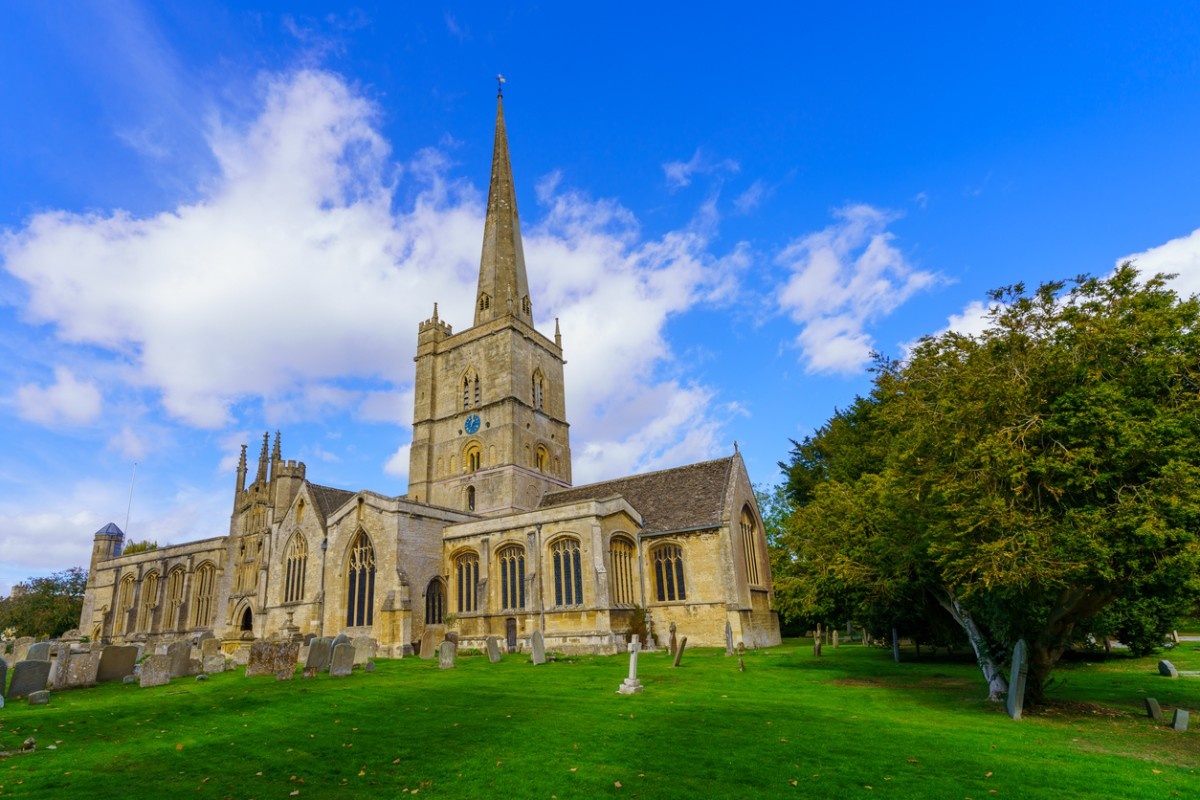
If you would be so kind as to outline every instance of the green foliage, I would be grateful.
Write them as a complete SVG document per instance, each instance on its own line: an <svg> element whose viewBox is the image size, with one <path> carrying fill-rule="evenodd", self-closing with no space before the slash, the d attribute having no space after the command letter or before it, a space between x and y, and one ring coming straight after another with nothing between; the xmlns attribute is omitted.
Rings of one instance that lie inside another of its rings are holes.
<svg viewBox="0 0 1200 800"><path fill-rule="evenodd" d="M1105 625L1150 647L1166 622L1188 611L1200 583L1200 305L1167 289L1161 275L1140 283L1136 270L1126 264L1108 278L1046 284L1030 295L1019 285L995 291L987 329L976 337L952 332L922 339L905 362L878 359L873 391L793 450L788 487L798 509L788 525L787 547L814 571L799 593L812 608L850 594L859 614L911 619L923 609L956 602L977 623L986 652L1007 652L1020 637L1031 645L1029 700L1037 702L1054 663L1105 609L1113 609Z"/></svg>
<svg viewBox="0 0 1200 800"><path fill-rule="evenodd" d="M158 542L149 540L135 541L127 543L122 549L122 554L126 555L150 551L158 549Z"/></svg>
<svg viewBox="0 0 1200 800"><path fill-rule="evenodd" d="M46 577L31 578L15 586L10 597L0 599L0 630L13 631L16 636L57 637L68 630L78 627L88 575L86 570L75 567Z"/></svg>

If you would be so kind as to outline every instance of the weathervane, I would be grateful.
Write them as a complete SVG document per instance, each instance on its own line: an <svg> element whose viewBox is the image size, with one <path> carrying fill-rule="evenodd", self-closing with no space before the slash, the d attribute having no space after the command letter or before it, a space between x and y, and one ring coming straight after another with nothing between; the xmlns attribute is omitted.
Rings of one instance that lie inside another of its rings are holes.
<svg viewBox="0 0 1200 800"><path fill-rule="evenodd" d="M497 74L496 78L498 83L498 97L502 98L503 94L503 84L507 81L501 74Z"/></svg>

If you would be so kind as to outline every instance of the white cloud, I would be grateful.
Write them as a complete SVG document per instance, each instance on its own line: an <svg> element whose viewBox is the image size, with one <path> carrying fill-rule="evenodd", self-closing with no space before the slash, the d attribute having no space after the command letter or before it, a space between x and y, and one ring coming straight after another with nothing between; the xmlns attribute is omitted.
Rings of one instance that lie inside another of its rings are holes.
<svg viewBox="0 0 1200 800"><path fill-rule="evenodd" d="M47 426L68 425L85 425L96 419L102 409L102 395L94 382L78 380L71 370L61 366L55 368L55 383L45 387L29 384L18 387L16 395L17 412L21 418Z"/></svg>
<svg viewBox="0 0 1200 800"><path fill-rule="evenodd" d="M1200 228L1186 236L1177 238L1143 252L1124 257L1118 260L1118 265L1127 261L1132 261L1145 277L1160 273L1177 274L1171 284L1172 288L1184 297L1200 293Z"/></svg>
<svg viewBox="0 0 1200 800"><path fill-rule="evenodd" d="M688 162L675 161L664 163L662 166L669 190L682 188L690 185L694 175L730 173L737 173L740 169L739 163L731 159L714 160L699 147Z"/></svg>
<svg viewBox="0 0 1200 800"><path fill-rule="evenodd" d="M762 203L770 194L770 190L762 179L754 181L748 189L734 199L733 205L736 212L743 215L751 213L759 208Z"/></svg>
<svg viewBox="0 0 1200 800"><path fill-rule="evenodd" d="M778 304L802 328L795 338L808 372L852 374L864 368L874 343L867 329L871 323L899 308L911 295L936 283L940 278L934 273L916 269L892 243L894 237L886 229L899 215L862 204L848 206L835 212L836 222L823 230L791 242L776 258L791 274L779 293Z"/></svg>

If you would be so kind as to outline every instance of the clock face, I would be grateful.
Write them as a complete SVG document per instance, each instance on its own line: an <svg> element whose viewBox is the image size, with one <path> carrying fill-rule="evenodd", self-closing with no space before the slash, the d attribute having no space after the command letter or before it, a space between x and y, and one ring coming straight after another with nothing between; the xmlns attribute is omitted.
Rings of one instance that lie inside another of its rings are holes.
<svg viewBox="0 0 1200 800"><path fill-rule="evenodd" d="M474 414L468 416L464 425L465 431L469 434L474 434L479 430L480 424L480 419L478 415Z"/></svg>

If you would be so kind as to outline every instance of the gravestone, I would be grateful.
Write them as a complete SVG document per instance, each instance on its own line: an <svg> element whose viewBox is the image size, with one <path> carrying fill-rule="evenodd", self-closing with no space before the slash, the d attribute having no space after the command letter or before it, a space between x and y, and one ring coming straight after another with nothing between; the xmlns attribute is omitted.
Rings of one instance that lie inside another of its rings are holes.
<svg viewBox="0 0 1200 800"><path fill-rule="evenodd" d="M685 636L679 641L677 649L674 656L673 667L677 667L680 665L681 659L687 644L687 637Z"/></svg>
<svg viewBox="0 0 1200 800"><path fill-rule="evenodd" d="M348 642L344 642L332 646L332 657L328 673L332 677L349 677L353 671L355 651L353 645Z"/></svg>
<svg viewBox="0 0 1200 800"><path fill-rule="evenodd" d="M8 670L8 666L7 662L0 658L0 698L3 697L5 686L6 688L6 682Z"/></svg>
<svg viewBox="0 0 1200 800"><path fill-rule="evenodd" d="M1187 710L1176 708L1172 718L1172 728L1178 732L1185 732L1188 730L1189 714Z"/></svg>
<svg viewBox="0 0 1200 800"><path fill-rule="evenodd" d="M28 652L25 660L36 661L45 661L49 662L51 658L51 642L35 642L28 647Z"/></svg>
<svg viewBox="0 0 1200 800"><path fill-rule="evenodd" d="M1009 679L1009 686L1006 701L1006 709L1009 716L1015 720L1021 719L1028 667L1027 648L1026 642L1021 638L1014 648Z"/></svg>
<svg viewBox="0 0 1200 800"><path fill-rule="evenodd" d="M375 656L375 642L371 637L367 636L354 637L351 642L355 650L354 664L359 665L364 664Z"/></svg>
<svg viewBox="0 0 1200 800"><path fill-rule="evenodd" d="M1177 678L1179 674L1178 671L1170 661L1166 660L1161 660L1158 664L1159 674L1166 677Z"/></svg>
<svg viewBox="0 0 1200 800"><path fill-rule="evenodd" d="M94 686L97 682L100 653L89 651L78 653L71 653L68 658L60 673L60 679L57 684L59 688L73 688Z"/></svg>
<svg viewBox="0 0 1200 800"><path fill-rule="evenodd" d="M171 660L169 656L157 654L144 658L139 667L139 685L144 688L169 684L171 676Z"/></svg>
<svg viewBox="0 0 1200 800"><path fill-rule="evenodd" d="M221 650L219 640L215 638L205 638L200 643L200 651L203 660L213 656L220 654Z"/></svg>
<svg viewBox="0 0 1200 800"><path fill-rule="evenodd" d="M430 659L434 657L437 644L435 631L431 629L426 629L422 635L420 643L419 658L424 659Z"/></svg>
<svg viewBox="0 0 1200 800"><path fill-rule="evenodd" d="M227 667L227 662L224 654L219 654L203 657L201 666L202 674L217 674L226 671Z"/></svg>
<svg viewBox="0 0 1200 800"><path fill-rule="evenodd" d="M1161 721L1163 717L1160 705L1156 699L1147 697L1148 698L1144 698L1144 704L1148 717L1156 721Z"/></svg>
<svg viewBox="0 0 1200 800"><path fill-rule="evenodd" d="M486 640L486 647L489 659L491 663L498 663L501 659L497 637L493 636L488 636Z"/></svg>
<svg viewBox="0 0 1200 800"><path fill-rule="evenodd" d="M47 690L40 690L29 694L27 699L29 705L47 705L49 702L50 692ZM1184 728L1186 731L1186 722Z"/></svg>
<svg viewBox="0 0 1200 800"><path fill-rule="evenodd" d="M321 672L328 672L332 656L332 639L325 637L314 638L310 644L304 667L304 673L315 675Z"/></svg>
<svg viewBox="0 0 1200 800"><path fill-rule="evenodd" d="M235 665L242 666L248 665L250 656L250 649L243 644L240 644L230 655L230 659Z"/></svg>
<svg viewBox="0 0 1200 800"><path fill-rule="evenodd" d="M669 626L669 633L668 650L671 655L675 655L678 645L676 637L677 628L676 624L673 620Z"/></svg>
<svg viewBox="0 0 1200 800"><path fill-rule="evenodd" d="M18 663L13 667L11 680L6 697L10 699L21 697L26 697L32 692L44 690L47 685L51 665L48 660L25 660Z"/></svg>
<svg viewBox="0 0 1200 800"><path fill-rule="evenodd" d="M839 648L839 633L837 630L833 630L831 635L832 641L832 646L835 650Z"/></svg>
<svg viewBox="0 0 1200 800"><path fill-rule="evenodd" d="M618 688L617 693L624 694L632 694L642 692L644 688L637 676L637 665L640 645L635 636L633 641L630 643L629 648L630 657L628 677L622 683Z"/></svg>
<svg viewBox="0 0 1200 800"><path fill-rule="evenodd" d="M310 632L305 634L302 641L304 645L311 645L312 641L319 637L314 633Z"/></svg>
<svg viewBox="0 0 1200 800"><path fill-rule="evenodd" d="M24 636L16 639L14 643L12 657L9 663L13 666L20 661L27 660L28 648L33 645L35 641L33 637Z"/></svg>
<svg viewBox="0 0 1200 800"><path fill-rule="evenodd" d="M440 669L450 669L455 668L455 660L457 648L457 643L447 640L442 642L439 648L439 663L438 665Z"/></svg>
<svg viewBox="0 0 1200 800"><path fill-rule="evenodd" d="M336 635L332 642L332 646L336 647L337 645L342 644L352 644L351 640L349 636L343 632Z"/></svg>
<svg viewBox="0 0 1200 800"><path fill-rule="evenodd" d="M123 680L125 676L132 674L137 657L138 650L135 646L123 645L111 645L102 650L97 672L97 682L105 682Z"/></svg>
<svg viewBox="0 0 1200 800"><path fill-rule="evenodd" d="M170 678L184 677L192 674L191 663L191 647L190 642L183 640L177 640L167 645L165 654L170 661Z"/></svg>
<svg viewBox="0 0 1200 800"><path fill-rule="evenodd" d="M535 629L532 634L531 639L531 662L536 665L544 664L546 661L544 638L540 630Z"/></svg>
<svg viewBox="0 0 1200 800"><path fill-rule="evenodd" d="M368 661L363 665L363 669L365 673L374 673L376 669L375 661Z"/></svg>
<svg viewBox="0 0 1200 800"><path fill-rule="evenodd" d="M730 622L727 620L725 628L726 648L725 656L732 656L734 652L733 645L733 635Z"/></svg>
<svg viewBox="0 0 1200 800"><path fill-rule="evenodd" d="M250 657L246 667L245 676L273 675L279 680L289 680L294 674L298 656L299 642L257 641L250 646Z"/></svg>

